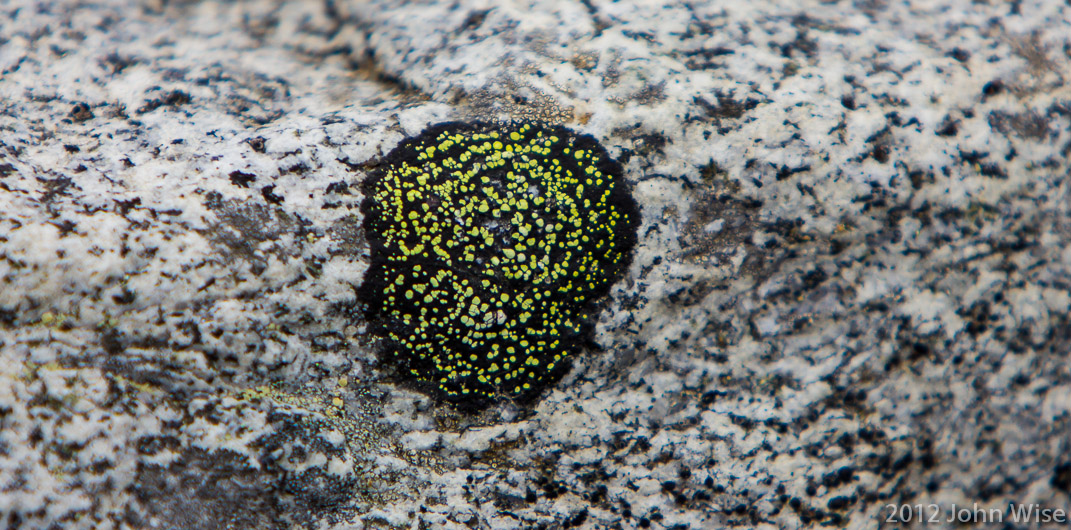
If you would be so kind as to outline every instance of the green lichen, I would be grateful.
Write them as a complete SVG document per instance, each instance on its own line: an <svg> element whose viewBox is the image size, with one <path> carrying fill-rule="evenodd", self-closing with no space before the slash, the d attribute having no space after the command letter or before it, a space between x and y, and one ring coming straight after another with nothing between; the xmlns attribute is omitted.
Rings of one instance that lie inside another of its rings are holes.
<svg viewBox="0 0 1071 530"><path fill-rule="evenodd" d="M415 387L459 404L478 405L507 395L525 401L565 374L574 354L592 338L591 314L630 262L639 214L619 166L593 138L561 127L524 123L502 126L479 123L446 123L428 129L396 147L365 184L364 225L372 251L372 263L358 294L366 305L371 331L386 340L385 356Z"/></svg>
<svg viewBox="0 0 1071 530"><path fill-rule="evenodd" d="M188 398L145 383L136 383L120 375L109 378L120 395L146 393L146 404L160 403L161 397L171 402L164 410L182 417L135 441L141 459L138 463L135 482L141 506L139 527L149 527L148 520L159 521L160 528L254 528L279 529L351 526L358 520L375 520L379 509L411 500L428 483L420 477L427 472L442 473L444 468L436 455L404 449L390 428L381 422L380 397L359 388L349 388L348 378L339 378L333 388L327 380L301 389L278 383L240 390L223 387ZM202 428L206 420L213 428Z"/></svg>

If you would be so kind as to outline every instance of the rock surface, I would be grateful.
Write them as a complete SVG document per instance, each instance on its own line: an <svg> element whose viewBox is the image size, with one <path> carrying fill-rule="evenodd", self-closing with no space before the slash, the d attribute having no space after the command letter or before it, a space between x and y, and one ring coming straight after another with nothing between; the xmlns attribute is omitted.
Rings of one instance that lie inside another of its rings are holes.
<svg viewBox="0 0 1071 530"><path fill-rule="evenodd" d="M891 504L1006 508L1012 502L1066 509L1071 501L1071 198L1068 157L1071 147L1071 6L1057 1L969 1L633 2L585 1L64 2L52 4L17 0L0 5L0 523L13 528L668 528L884 526ZM598 324L597 343L534 408L502 405L472 417L394 384L362 322L354 293L367 266L358 187L377 158L430 124L451 120L539 119L593 135L621 162L643 215L633 267L614 289Z"/></svg>

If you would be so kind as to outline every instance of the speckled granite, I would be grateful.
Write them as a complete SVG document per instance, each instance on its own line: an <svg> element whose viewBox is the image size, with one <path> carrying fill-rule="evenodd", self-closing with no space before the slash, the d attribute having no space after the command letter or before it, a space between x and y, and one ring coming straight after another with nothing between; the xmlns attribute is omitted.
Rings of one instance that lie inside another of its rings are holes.
<svg viewBox="0 0 1071 530"><path fill-rule="evenodd" d="M13 528L660 528L885 526L889 503L998 507L1025 502L1066 509L1071 503L1071 195L1068 158L1071 147L1071 6L1051 1L551 2L91 2L16 2L0 3L0 524ZM394 384L362 322L355 293L369 258L361 227L359 186L374 162L404 138L442 120L537 118L593 135L621 162L643 215L633 267L613 290L597 328L599 350L583 354L570 374L531 409L506 404L471 417Z"/></svg>

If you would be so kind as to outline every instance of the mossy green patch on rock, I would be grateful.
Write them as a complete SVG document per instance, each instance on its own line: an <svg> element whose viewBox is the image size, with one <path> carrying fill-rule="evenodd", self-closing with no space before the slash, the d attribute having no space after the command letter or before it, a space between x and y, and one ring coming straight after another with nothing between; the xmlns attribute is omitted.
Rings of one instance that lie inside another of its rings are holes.
<svg viewBox="0 0 1071 530"><path fill-rule="evenodd" d="M459 404L475 406L505 396L530 400L565 374L576 351L591 340L596 304L622 275L630 261L640 214L619 166L590 135L577 135L563 127L524 123L508 125L446 123L432 127L395 147L365 184L364 224L372 252L372 264L359 291L373 333L386 340L385 359L397 364L399 373L417 388Z"/></svg>

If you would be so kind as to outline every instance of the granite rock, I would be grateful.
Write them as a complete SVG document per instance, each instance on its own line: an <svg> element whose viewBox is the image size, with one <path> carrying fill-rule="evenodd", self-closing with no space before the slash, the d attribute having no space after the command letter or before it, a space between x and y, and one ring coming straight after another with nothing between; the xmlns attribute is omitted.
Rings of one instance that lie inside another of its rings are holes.
<svg viewBox="0 0 1071 530"><path fill-rule="evenodd" d="M1056 1L882 0L775 2L454 1L14 2L0 4L0 525L15 528L669 528L842 526L871 529L886 524L890 504L1006 508L1016 502L1066 509L1071 502L1071 196L1068 155L1071 150L1071 6ZM361 320L356 290L369 263L360 217L360 185L380 156L429 125L445 121L537 119L595 136L622 165L643 213L634 261L601 313L595 342L562 381L532 406L501 404L474 416L399 386Z"/></svg>

